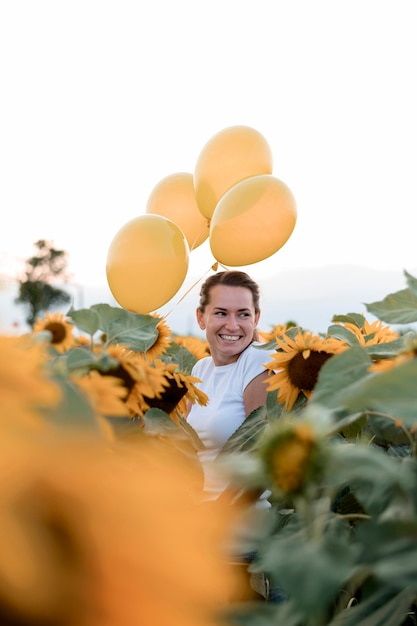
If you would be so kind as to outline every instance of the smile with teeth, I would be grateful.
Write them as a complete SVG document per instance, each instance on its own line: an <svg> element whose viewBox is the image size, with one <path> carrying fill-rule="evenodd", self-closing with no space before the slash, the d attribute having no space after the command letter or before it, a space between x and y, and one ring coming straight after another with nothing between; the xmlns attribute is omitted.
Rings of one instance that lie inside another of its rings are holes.
<svg viewBox="0 0 417 626"><path fill-rule="evenodd" d="M240 338L240 336L236 335L230 335L220 334L219 336L224 340L233 342L239 340Z"/></svg>

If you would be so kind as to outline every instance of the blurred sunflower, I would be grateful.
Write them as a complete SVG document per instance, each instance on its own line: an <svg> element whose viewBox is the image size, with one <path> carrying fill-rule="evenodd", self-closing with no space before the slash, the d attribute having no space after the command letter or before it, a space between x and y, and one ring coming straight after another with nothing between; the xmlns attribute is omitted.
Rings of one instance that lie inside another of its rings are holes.
<svg viewBox="0 0 417 626"><path fill-rule="evenodd" d="M92 347L93 342L92 341L91 337L85 335L79 334L75 339L76 345L79 346L88 347Z"/></svg>
<svg viewBox="0 0 417 626"><path fill-rule="evenodd" d="M127 395L125 403L131 417L138 415L142 416L150 407L146 399L153 398L160 398L164 390L169 384L166 377L164 368L156 367L150 363L139 353L135 353L120 345L113 345L106 348L107 353L119 364L105 372L100 372L104 376L109 376L116 377L122 380L123 384L127 390Z"/></svg>
<svg viewBox="0 0 417 626"><path fill-rule="evenodd" d="M172 340L179 345L186 348L197 360L201 360L200 359L210 355L210 351L208 342L201 338L190 336L185 336L175 335Z"/></svg>
<svg viewBox="0 0 417 626"><path fill-rule="evenodd" d="M79 388L87 395L94 409L99 415L106 416L128 416L129 412L125 402L128 391L123 382L120 378L112 376L103 376L95 370L92 370L83 376L73 378L75 384Z"/></svg>
<svg viewBox="0 0 417 626"><path fill-rule="evenodd" d="M61 437L55 430L49 437L31 438L5 436L0 439L0 576L0 624L64 624L68 626L185 626L217 626L225 621L218 614L226 610L235 582L230 566L225 561L221 549L230 533L231 514L224 505L207 510L200 505L193 468L182 455L166 448L160 448L148 439L133 447L118 443L111 445L67 430Z"/></svg>
<svg viewBox="0 0 417 626"><path fill-rule="evenodd" d="M64 353L77 344L73 332L73 325L63 313L57 312L54 313L46 312L44 319L38 317L33 327L33 333L36 334L47 331L51 334L50 344L60 353Z"/></svg>
<svg viewBox="0 0 417 626"><path fill-rule="evenodd" d="M288 494L294 494L302 492L310 481L320 476L324 467L324 457L321 451L322 447L318 436L309 423L290 420L278 422L270 429L260 447L259 451L267 472L272 481L273 489Z"/></svg>
<svg viewBox="0 0 417 626"><path fill-rule="evenodd" d="M22 424L39 427L42 423L42 407L51 407L57 404L61 396L61 392L58 386L47 377L45 367L47 360L45 352L45 346L32 341L31 335L20 337L0 337L0 393L1 423Z"/></svg>
<svg viewBox="0 0 417 626"><path fill-rule="evenodd" d="M347 349L347 344L335 338L322 338L308 331L304 331L300 329L292 340L287 334L281 338L275 337L281 351L271 355L272 361L264 365L273 374L267 378L268 391L278 390L278 403L285 403L286 410L291 410L300 392L303 392L306 397L310 397L318 378L319 372L324 363L332 356Z"/></svg>
<svg viewBox="0 0 417 626"><path fill-rule="evenodd" d="M391 370L400 365L415 358L416 354L412 351L401 353L394 358L390 359L383 359L373 362L369 369L370 372L383 372Z"/></svg>

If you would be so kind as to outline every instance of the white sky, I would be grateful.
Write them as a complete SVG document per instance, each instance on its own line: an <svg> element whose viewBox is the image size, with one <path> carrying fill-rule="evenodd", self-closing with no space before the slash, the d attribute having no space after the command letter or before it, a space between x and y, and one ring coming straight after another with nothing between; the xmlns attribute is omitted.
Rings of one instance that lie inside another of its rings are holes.
<svg viewBox="0 0 417 626"><path fill-rule="evenodd" d="M199 151L214 134L227 127L243 123L260 131L270 144L274 159L274 175L289 185L297 200L298 218L294 232L284 247L269 259L245 269L251 274L265 276L282 269L348 264L400 271L416 267L417 155L417 49L415 0L173 0L70 0L4 0L0 2L0 202L2 221L0 232L0 274L16 271L16 259L30 257L37 239L48 239L69 253L70 267L78 283L107 285L105 267L108 248L117 231L129 220L144 213L151 190L162 178L176 172L193 172ZM207 242L190 254L190 274L203 275L214 261Z"/></svg>

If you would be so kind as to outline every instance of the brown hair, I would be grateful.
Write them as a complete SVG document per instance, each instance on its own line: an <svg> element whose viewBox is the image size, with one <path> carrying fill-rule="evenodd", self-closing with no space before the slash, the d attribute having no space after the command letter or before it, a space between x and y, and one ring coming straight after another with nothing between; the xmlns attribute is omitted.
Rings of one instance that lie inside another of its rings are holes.
<svg viewBox="0 0 417 626"><path fill-rule="evenodd" d="M202 285L200 291L199 311L203 312L210 301L210 290L217 285L222 285L247 288L251 291L255 313L259 313L260 309L260 292L258 284L247 274L245 272L232 270L226 270L228 271L219 272L209 277Z"/></svg>

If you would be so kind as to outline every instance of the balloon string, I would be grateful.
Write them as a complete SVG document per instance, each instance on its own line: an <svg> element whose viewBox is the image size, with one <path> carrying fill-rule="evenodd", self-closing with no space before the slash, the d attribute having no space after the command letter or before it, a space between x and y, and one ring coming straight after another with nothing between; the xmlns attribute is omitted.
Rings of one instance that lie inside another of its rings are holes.
<svg viewBox="0 0 417 626"><path fill-rule="evenodd" d="M215 272L217 271L219 265L226 270L228 269L220 263L219 262L215 262L189 289L185 292L171 310L161 317L165 320L173 311L189 294L206 275L212 270Z"/></svg>
<svg viewBox="0 0 417 626"><path fill-rule="evenodd" d="M190 245L190 249L191 251L193 250L196 243L200 237L202 235L205 228L210 228L210 221L208 218L207 220L203 222L199 230L192 243L192 245Z"/></svg>

